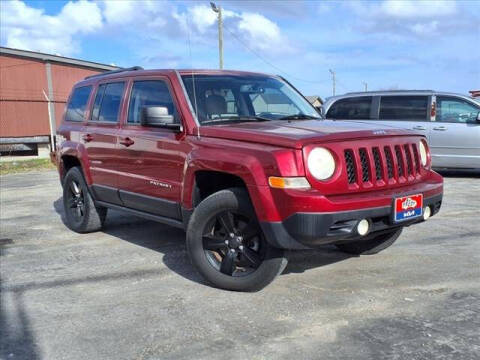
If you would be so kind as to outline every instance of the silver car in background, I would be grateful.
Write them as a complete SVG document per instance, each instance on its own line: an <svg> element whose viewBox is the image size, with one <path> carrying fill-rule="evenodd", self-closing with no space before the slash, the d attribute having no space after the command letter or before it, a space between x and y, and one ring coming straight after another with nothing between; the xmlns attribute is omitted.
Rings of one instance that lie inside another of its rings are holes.
<svg viewBox="0 0 480 360"><path fill-rule="evenodd" d="M328 98L322 108L322 113L327 119L353 121L374 121L382 125L388 125L413 130L423 134L427 137L432 156L432 166L436 168L469 169L480 169L480 101L465 95L425 90L418 91L412 90L396 91L360 92Z"/></svg>

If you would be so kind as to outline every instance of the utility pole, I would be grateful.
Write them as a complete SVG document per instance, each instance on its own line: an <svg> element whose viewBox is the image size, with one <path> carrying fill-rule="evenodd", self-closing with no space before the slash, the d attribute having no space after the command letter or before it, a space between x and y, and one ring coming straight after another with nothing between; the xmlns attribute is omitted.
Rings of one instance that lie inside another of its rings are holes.
<svg viewBox="0 0 480 360"><path fill-rule="evenodd" d="M214 2L210 2L211 7L214 12L217 13L218 27L218 36L219 58L219 68L223 70L223 25L222 10L221 6L218 6L218 8Z"/></svg>
<svg viewBox="0 0 480 360"><path fill-rule="evenodd" d="M333 92L333 96L335 96L336 79L336 75L335 71L334 71L331 69L329 69L330 74L331 72L332 77L332 81L333 89L332 87Z"/></svg>
<svg viewBox="0 0 480 360"><path fill-rule="evenodd" d="M366 82L362 82L362 83L364 86L364 91L367 92L368 90L368 84Z"/></svg>

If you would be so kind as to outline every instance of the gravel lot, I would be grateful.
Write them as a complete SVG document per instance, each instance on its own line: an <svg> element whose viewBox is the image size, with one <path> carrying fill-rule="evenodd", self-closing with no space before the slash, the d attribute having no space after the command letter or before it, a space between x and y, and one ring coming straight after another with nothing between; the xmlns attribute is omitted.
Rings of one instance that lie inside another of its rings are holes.
<svg viewBox="0 0 480 360"><path fill-rule="evenodd" d="M259 293L233 293L212 288L205 284L189 263L185 250L183 231L111 211L104 232L82 235L71 232L62 223L61 190L56 173L50 171L1 177L1 255L0 359L228 359L480 359L480 178L474 176L449 174L446 179L444 204L441 213L427 222L408 229L394 246L376 256L349 257L329 247L316 251L291 253L289 267L274 283Z"/></svg>

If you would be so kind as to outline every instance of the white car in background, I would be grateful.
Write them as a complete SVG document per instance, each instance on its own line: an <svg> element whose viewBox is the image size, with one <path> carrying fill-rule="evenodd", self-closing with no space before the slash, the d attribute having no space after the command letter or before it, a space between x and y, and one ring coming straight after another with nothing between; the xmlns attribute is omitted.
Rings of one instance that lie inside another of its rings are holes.
<svg viewBox="0 0 480 360"><path fill-rule="evenodd" d="M418 131L427 137L432 156L432 166L436 168L469 169L480 169L480 101L465 95L427 90L401 90L393 91L361 92L332 97L327 99L322 108L322 112L327 119L347 121L369 121L376 122L380 125L388 125Z"/></svg>

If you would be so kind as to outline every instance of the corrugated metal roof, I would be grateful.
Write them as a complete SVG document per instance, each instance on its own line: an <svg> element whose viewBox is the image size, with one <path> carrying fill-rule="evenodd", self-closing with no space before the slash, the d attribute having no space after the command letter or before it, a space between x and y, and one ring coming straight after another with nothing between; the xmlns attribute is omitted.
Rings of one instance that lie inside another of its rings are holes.
<svg viewBox="0 0 480 360"><path fill-rule="evenodd" d="M0 55L9 55L40 60L74 65L93 69L108 70L115 70L120 68L120 67L99 63L66 57L55 55L43 53L24 50L10 48L4 47L0 47Z"/></svg>

